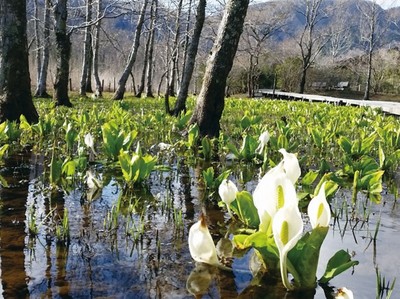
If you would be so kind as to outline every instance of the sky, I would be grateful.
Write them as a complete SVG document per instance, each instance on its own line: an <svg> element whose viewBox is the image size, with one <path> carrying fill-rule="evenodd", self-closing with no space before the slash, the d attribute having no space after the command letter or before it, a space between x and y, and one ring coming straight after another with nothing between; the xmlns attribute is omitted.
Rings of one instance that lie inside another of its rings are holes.
<svg viewBox="0 0 400 299"><path fill-rule="evenodd" d="M382 8L386 9L391 7L400 6L400 0L376 0L376 1Z"/></svg>

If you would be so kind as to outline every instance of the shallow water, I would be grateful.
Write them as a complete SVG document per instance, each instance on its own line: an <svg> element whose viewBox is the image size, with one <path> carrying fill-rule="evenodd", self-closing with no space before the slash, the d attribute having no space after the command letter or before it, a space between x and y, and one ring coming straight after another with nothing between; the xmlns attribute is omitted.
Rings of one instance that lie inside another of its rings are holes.
<svg viewBox="0 0 400 299"><path fill-rule="evenodd" d="M102 168L97 168L103 179L109 178L109 182L103 189L100 197L92 202L88 201L81 183L77 182L68 194L62 191L50 192L44 187L41 176L45 167L39 157L28 153L14 156L6 160L0 174L9 182L10 188L0 188L1 209L0 232L1 291L6 298L25 297L44 298L193 298L188 289L198 291L197 298L332 298L332 292L341 287L351 288L357 298L376 298L376 279L375 266L390 281L396 277L400 279L400 257L398 253L400 246L400 209L390 194L384 196L385 205L369 205L371 215L368 222L341 219L333 224L321 251L319 275L323 272L327 260L339 249L345 249L354 254L354 258L361 263L353 271L348 271L333 279L329 288L317 287L316 292L287 294L278 279L265 277L254 285L253 277L248 266L252 255L251 251L244 255L235 254L233 261L233 272L222 271L205 265L196 265L190 257L187 242L188 229L198 218L202 210L206 209L210 229L215 242L224 237L230 219L217 205L215 200L202 200L205 195L204 187L198 179L203 169L178 166L167 173L154 173L150 180L149 189L140 188L124 198L117 226L108 227L110 212L117 203L121 193L121 188L113 176L102 172ZM70 223L70 242L68 246L58 244L50 223L60 222L65 206L68 210ZM38 235L32 236L29 232L29 224L32 214L36 216ZM346 197L346 191L339 191L334 201L338 206ZM379 216L381 223L376 242L371 242ZM398 282L391 298L400 298L400 286ZM254 181L245 182L245 186L250 192L255 187ZM50 219L49 211L60 215Z"/></svg>

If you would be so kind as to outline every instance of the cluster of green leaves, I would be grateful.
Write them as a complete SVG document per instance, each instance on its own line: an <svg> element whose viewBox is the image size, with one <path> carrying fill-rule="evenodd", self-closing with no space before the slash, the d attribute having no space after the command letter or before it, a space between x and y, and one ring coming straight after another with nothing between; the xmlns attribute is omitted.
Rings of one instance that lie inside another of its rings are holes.
<svg viewBox="0 0 400 299"><path fill-rule="evenodd" d="M367 193L372 200L379 203L383 177L390 180L392 174L396 172L400 164L400 122L396 117L382 115L379 111L363 107L338 107L327 104L283 101L227 99L221 123L221 134L218 139L200 138L198 127L194 125L188 127L191 110L177 118L165 114L162 101L151 99L114 101L104 100L79 99L74 101L74 108L55 107L47 100L36 100L36 105L40 116L38 124L30 125L22 115L19 123L5 122L0 125L0 146L8 146L2 152L18 150L19 146L32 146L34 151L47 157L52 173L51 184L59 182L61 176L70 177L85 171L89 162L97 162L112 168L119 168L121 151L132 157L139 141L144 153L153 146L162 142L171 146L168 152L195 165L200 158L210 162L217 157L221 172L234 168L236 163L225 163L228 155L232 156L243 165L249 163L256 167L263 165L273 166L280 158L277 150L284 148L291 152L297 152L301 158L301 167L311 172L304 181L305 185L312 185L317 178L327 173L333 173L331 179L341 186L352 187L355 195L361 191ZM259 144L258 137L265 131L269 132L271 137L263 156L255 152ZM94 158L84 144L84 136L88 133L92 134L97 154ZM121 167L121 177L129 181L133 180L127 173L127 167ZM194 102L188 101L189 109ZM157 157L163 159L162 155L157 152Z"/></svg>

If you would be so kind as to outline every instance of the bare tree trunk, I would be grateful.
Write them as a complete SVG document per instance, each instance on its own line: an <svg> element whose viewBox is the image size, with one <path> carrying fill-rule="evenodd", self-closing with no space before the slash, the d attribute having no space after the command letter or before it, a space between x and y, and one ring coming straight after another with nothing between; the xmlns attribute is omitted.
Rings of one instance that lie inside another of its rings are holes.
<svg viewBox="0 0 400 299"><path fill-rule="evenodd" d="M118 82L118 87L113 97L114 100L119 100L123 99L126 87L126 83L131 72L134 64L136 60L137 53L140 43L140 37L144 21L144 18L148 1L149 0L144 0L143 5L141 9L135 32L134 40L127 64L123 73L121 77Z"/></svg>
<svg viewBox="0 0 400 299"><path fill-rule="evenodd" d="M201 34L205 18L206 0L200 0L197 7L195 27L192 38L188 49L187 58L185 63L185 67L183 73L182 80L177 99L174 109L173 113L176 117L181 112L186 110L186 101L188 94L189 87L192 77L195 64L195 59L197 55L198 47Z"/></svg>
<svg viewBox="0 0 400 299"><path fill-rule="evenodd" d="M190 123L196 123L199 127L201 136L215 137L219 135L220 127L220 120L224 107L224 99L226 83L228 75L232 67L234 58L242 31L244 21L247 11L249 0L228 0L226 6L223 18L219 27L218 34L211 54L208 60L202 86Z"/></svg>
<svg viewBox="0 0 400 299"><path fill-rule="evenodd" d="M92 51L91 47L92 43L91 26L87 26L85 29L85 36L83 54L82 70L80 84L80 96L86 96L86 92L88 88L87 83L88 77L91 77L91 73L89 68L91 63L92 57ZM86 24L89 24L92 20L92 0L86 0Z"/></svg>
<svg viewBox="0 0 400 299"><path fill-rule="evenodd" d="M71 50L70 34L67 33L67 19L68 15L67 8L67 0L59 0L54 6L55 27L56 41L56 54L57 60L56 75L54 87L54 98L56 102L56 105L61 105L71 107L72 105L69 99L68 93L69 73L69 65Z"/></svg>
<svg viewBox="0 0 400 299"><path fill-rule="evenodd" d="M366 85L364 93L363 100L369 100L370 98L371 83L372 73L372 60L375 50L377 43L377 23L379 15L378 6L375 0L367 3L365 7L359 6L358 8L366 21L362 23L366 28L365 36L361 37L366 41L367 45L367 56L368 54L367 72Z"/></svg>
<svg viewBox="0 0 400 299"><path fill-rule="evenodd" d="M149 32L147 39L145 47L144 59L143 64L142 74L141 75L140 84L136 92L135 97L140 98L142 93L143 93L145 85L146 73L148 65L148 57L149 49L151 41L151 35Z"/></svg>
<svg viewBox="0 0 400 299"><path fill-rule="evenodd" d="M171 96L175 96L175 84L177 73L177 64L179 51L179 47L180 29L180 21L182 12L182 8L183 0L179 0L175 26L175 34L172 53L171 58L171 66L168 84L168 94Z"/></svg>
<svg viewBox="0 0 400 299"><path fill-rule="evenodd" d="M38 85L35 93L35 97L40 97L47 98L51 96L47 92L47 80L49 60L50 54L49 56L50 43L49 39L50 37L50 6L51 8L50 0L45 0L44 15L43 47L43 54L39 77Z"/></svg>
<svg viewBox="0 0 400 299"><path fill-rule="evenodd" d="M95 95L98 97L102 97L103 88L101 82L99 75L98 67L99 61L99 57L100 37L101 19L100 17L102 9L102 0L98 0L97 5L97 18L98 22L96 24L94 30L93 49L93 75L95 80L96 86Z"/></svg>
<svg viewBox="0 0 400 299"><path fill-rule="evenodd" d="M183 55L182 59L183 61L182 70L186 69L185 68L187 57L187 53L189 45L190 35L189 33L190 31L191 14L192 10L192 0L189 0L189 5L186 20L185 36L184 40ZM180 78L180 81L181 83L183 78ZM179 85L178 92L179 94L179 89L180 87ZM182 72L182 77L183 77L183 70Z"/></svg>
<svg viewBox="0 0 400 299"><path fill-rule="evenodd" d="M319 54L323 47L323 43L319 43L322 36L315 34L315 28L318 22L319 22L325 17L321 13L320 8L324 0L310 0L306 1L303 1L305 6L304 11L299 10L299 13L303 14L306 20L306 23L303 31L301 34L300 39L298 43L301 51L302 63L302 70L300 83L299 88L299 93L304 93L305 89L307 72L310 67L315 60L316 56Z"/></svg>
<svg viewBox="0 0 400 299"><path fill-rule="evenodd" d="M32 97L30 87L30 80L28 54L27 37L26 0L20 0L6 1L2 0L0 3L0 81L0 123L7 120L14 121L19 121L20 115L24 115L28 122L33 123L38 122L38 115L35 107L32 101Z"/></svg>
<svg viewBox="0 0 400 299"><path fill-rule="evenodd" d="M39 30L39 22L40 24L39 15L38 0L34 0L34 19L35 17L34 24L35 37L36 51L36 61L37 65L36 66L36 83L37 81L36 87L39 86L40 78L40 71L42 62L41 61L42 52L41 47L42 47Z"/></svg>
<svg viewBox="0 0 400 299"><path fill-rule="evenodd" d="M148 62L146 78L147 82L146 89L146 97L154 97L153 93L152 92L153 70L153 56L154 50L155 30L158 11L158 1L156 0L152 0L151 13L150 35L150 42L148 56Z"/></svg>

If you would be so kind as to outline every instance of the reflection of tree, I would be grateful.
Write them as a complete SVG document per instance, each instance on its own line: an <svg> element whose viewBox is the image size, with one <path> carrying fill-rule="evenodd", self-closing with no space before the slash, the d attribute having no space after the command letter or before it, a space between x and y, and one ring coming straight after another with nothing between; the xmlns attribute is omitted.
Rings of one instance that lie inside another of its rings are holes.
<svg viewBox="0 0 400 299"><path fill-rule="evenodd" d="M5 297L25 297L29 294L26 282L25 266L24 262L25 236L25 223L26 201L28 190L27 180L29 176L29 168L18 167L23 161L25 157L16 155L5 160L4 170L1 175L7 180L10 188L0 188L0 197L2 204L2 211L0 219L0 242L1 264L1 280L3 287Z"/></svg>

